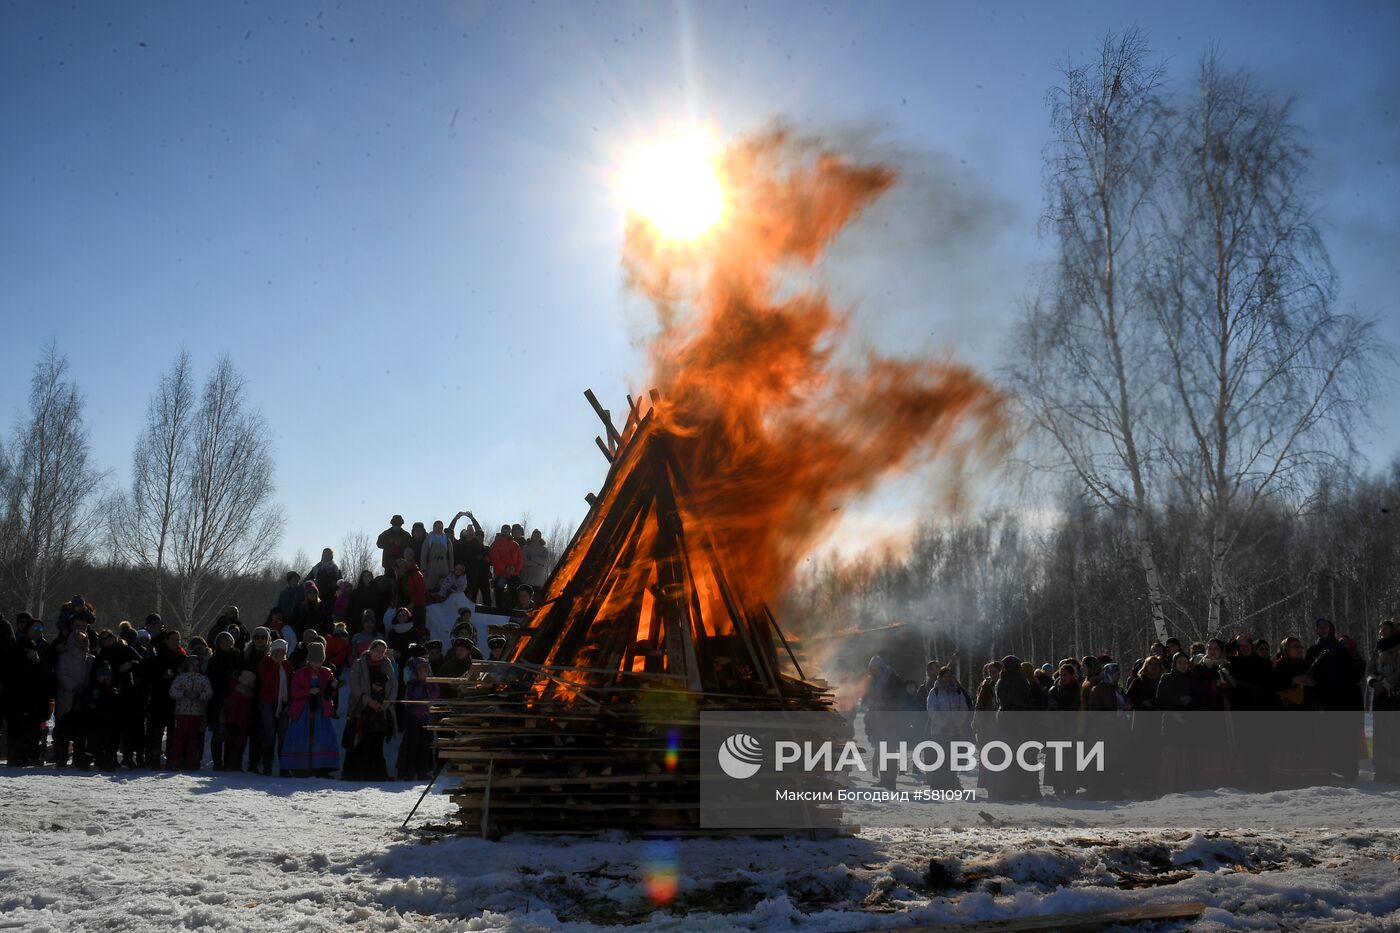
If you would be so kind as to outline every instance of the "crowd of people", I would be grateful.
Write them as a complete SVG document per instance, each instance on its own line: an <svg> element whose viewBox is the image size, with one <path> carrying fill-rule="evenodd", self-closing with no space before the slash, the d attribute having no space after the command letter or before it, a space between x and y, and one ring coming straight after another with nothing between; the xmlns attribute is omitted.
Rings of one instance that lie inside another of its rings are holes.
<svg viewBox="0 0 1400 933"><path fill-rule="evenodd" d="M253 771L264 775L339 776L349 780L385 780L425 780L434 770L433 732L429 727L429 705L451 687L428 679L464 676L474 661L499 658L506 639L492 635L483 648L471 606L491 609L505 625L528 613L553 558L538 528L528 538L520 525L503 525L488 547L482 527L470 512L459 512L448 525L415 523L408 531L397 514L378 539L382 572L343 573L330 547L304 575L292 570L260 624L246 623L238 607L226 606L202 632L181 632L151 611L138 626L127 620L104 626L95 607L78 594L62 605L52 624L21 611L12 622L0 614L0 713L8 765L104 770L139 769ZM449 643L429 637L428 608L462 594ZM456 524L464 516L470 525L456 536Z"/></svg>
<svg viewBox="0 0 1400 933"><path fill-rule="evenodd" d="M1123 755L1103 773L1079 774L1046 766L1039 774L1018 769L976 775L980 787L996 798L1039 799L1046 789L1059 795L1085 793L1103 797L1142 796L1220 786L1276 789L1358 779L1360 760L1371 758L1377 781L1400 781L1400 633L1392 620L1380 625L1374 659L1369 664L1353 638L1338 634L1332 621L1317 618L1312 644L1288 636L1276 648L1244 631L1231 641L1216 639L1184 645L1175 637L1155 644L1126 667L1104 653L1037 665L1011 655L983 664L981 681L969 692L950 665L930 660L923 683L903 679L878 654L869 661L862 703L870 742L961 738L981 744L1038 730L1038 738L1107 737ZM945 768L926 774L930 785L957 787L957 776ZM1328 715L1267 720L1238 714L1309 711ZM892 790L899 772L892 767L877 774L879 782ZM1364 728L1368 689L1372 714L1372 738L1368 747Z"/></svg>

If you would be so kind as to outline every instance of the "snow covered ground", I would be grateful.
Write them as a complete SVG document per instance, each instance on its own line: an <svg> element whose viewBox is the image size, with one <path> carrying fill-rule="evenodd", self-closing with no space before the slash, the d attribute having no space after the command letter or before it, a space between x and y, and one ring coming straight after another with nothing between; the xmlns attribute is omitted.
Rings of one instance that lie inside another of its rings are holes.
<svg viewBox="0 0 1400 933"><path fill-rule="evenodd" d="M691 840L676 842L510 838L497 843L399 830L423 785L369 785L215 774L112 776L0 769L0 930L51 931L178 930L593 930L625 925L638 930L845 930L1102 908L1168 900L1202 900L1211 907L1192 929L1400 929L1400 791L1395 788L1320 788L1288 792L1287 805L1334 816L1336 829L1230 829L1229 814L1242 795L1220 791L1120 806L1111 827L1014 828L1016 804L980 804L995 825L949 830L930 808L926 827L868 827L855 836L830 840ZM446 822L451 802L435 793L420 807L414 826ZM1150 877L1175 883L1131 888Z"/></svg>

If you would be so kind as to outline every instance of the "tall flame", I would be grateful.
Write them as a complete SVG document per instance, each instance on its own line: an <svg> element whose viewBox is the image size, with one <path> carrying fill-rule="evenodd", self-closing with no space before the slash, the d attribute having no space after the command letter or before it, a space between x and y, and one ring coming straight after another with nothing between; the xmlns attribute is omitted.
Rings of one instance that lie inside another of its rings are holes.
<svg viewBox="0 0 1400 933"><path fill-rule="evenodd" d="M1001 427L1000 396L967 368L932 358L895 358L843 345L848 320L819 288L795 289L788 282L819 262L835 236L896 184L896 171L884 165L858 163L778 128L740 140L722 150L717 167L730 205L723 223L692 243L668 239L642 217L629 218L622 259L629 285L648 298L658 314L659 331L649 344L650 384L661 390L660 425L680 438L675 454L692 490L686 504L711 532L741 599L778 604L791 582L794 568L832 526L841 506L872 489L886 476L911 470L939 454L961 457L994 437Z"/></svg>

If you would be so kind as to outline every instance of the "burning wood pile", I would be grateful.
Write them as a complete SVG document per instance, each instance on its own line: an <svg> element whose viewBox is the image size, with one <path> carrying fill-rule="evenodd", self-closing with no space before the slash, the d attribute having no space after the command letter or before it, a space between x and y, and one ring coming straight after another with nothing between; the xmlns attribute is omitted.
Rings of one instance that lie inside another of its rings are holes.
<svg viewBox="0 0 1400 933"><path fill-rule="evenodd" d="M768 607L790 591L796 570L832 530L844 507L895 474L907 476L938 457L952 473L999 435L1000 396L975 374L940 355L892 357L848 339L849 313L835 308L822 288L801 285L839 234L897 182L893 168L859 160L779 128L731 142L709 164L724 201L708 229L683 237L647 216L630 214L622 248L625 281L655 309L657 330L649 342L650 381L665 394L632 403L621 432L589 392L607 432L597 441L611 465L605 484L546 587L543 603L511 641L504 662L479 665L454 699L438 705L441 753L462 781L454 794L466 827L490 834L519 830L569 832L617 829L671 833L698 832L698 714L707 710L822 711L832 704L824 684L807 679Z"/></svg>
<svg viewBox="0 0 1400 933"><path fill-rule="evenodd" d="M492 836L513 832L580 833L614 830L672 835L699 832L699 712L703 710L830 711L832 699L823 682L807 680L768 606L735 589L703 516L692 508L689 485L674 451L680 439L654 418L659 401L655 391L645 414L629 397L629 418L620 433L590 392L587 396L603 420L609 437L596 439L611 465L600 494L588 497L591 509L556 566L537 609L511 637L504 660L478 663L464 679L440 681L455 688L456 695L435 705L440 756L460 781L451 796L466 830Z"/></svg>

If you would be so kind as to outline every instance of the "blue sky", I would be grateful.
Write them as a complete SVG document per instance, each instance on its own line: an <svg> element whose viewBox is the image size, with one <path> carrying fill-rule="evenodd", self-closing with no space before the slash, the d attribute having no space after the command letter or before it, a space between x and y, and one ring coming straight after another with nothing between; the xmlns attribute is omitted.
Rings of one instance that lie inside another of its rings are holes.
<svg viewBox="0 0 1400 933"><path fill-rule="evenodd" d="M865 308L870 340L954 353L983 368L996 365L1005 328L1046 250L1037 235L1048 114L1043 99L1065 57L1084 58L1105 30L1142 26L1178 82L1212 40L1229 64L1251 67L1266 85L1299 98L1297 116L1314 144L1318 214L1342 280L1342 300L1380 319L1385 337L1400 346L1400 55L1400 5L1392 3L954 4L607 3L61 4L31 2L0 9L0 257L0 418L20 411L32 362L51 336L70 357L88 397L94 448L116 483L126 484L131 446L156 377L183 346L206 368L219 353L230 353L275 432L279 494L289 519L283 553L337 544L347 529L379 530L393 511L424 521L471 507L486 521L579 519L606 466L591 443L600 428L580 393L590 386L614 409L645 371L637 345L648 315L622 288L619 259L623 212L613 176L632 146L661 126L697 119L735 134L781 118L814 133L856 139L894 154L929 198L893 198L831 263L836 295ZM1394 383L1386 383L1378 426L1359 442L1377 462L1397 454ZM948 203L975 209L976 222L953 226L939 212Z"/></svg>

